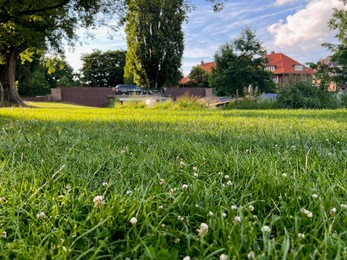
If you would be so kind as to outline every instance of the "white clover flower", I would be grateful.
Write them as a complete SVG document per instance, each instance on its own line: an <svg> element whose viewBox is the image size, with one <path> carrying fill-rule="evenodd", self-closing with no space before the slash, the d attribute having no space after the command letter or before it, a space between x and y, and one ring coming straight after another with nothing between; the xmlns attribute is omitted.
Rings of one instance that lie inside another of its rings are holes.
<svg viewBox="0 0 347 260"><path fill-rule="evenodd" d="M185 166L185 164L183 160L180 161L180 166L183 167Z"/></svg>
<svg viewBox="0 0 347 260"><path fill-rule="evenodd" d="M219 172L218 175L223 175L224 173L223 172Z"/></svg>
<svg viewBox="0 0 347 260"><path fill-rule="evenodd" d="M126 193L126 195L128 195L132 194L132 190L128 190Z"/></svg>
<svg viewBox="0 0 347 260"><path fill-rule="evenodd" d="M3 237L1 238L7 238L7 233L8 232L4 231L1 236Z"/></svg>
<svg viewBox="0 0 347 260"><path fill-rule="evenodd" d="M287 174L285 173L282 174L283 177L287 177Z"/></svg>
<svg viewBox="0 0 347 260"><path fill-rule="evenodd" d="M305 238L305 235L303 233L299 233L298 236L298 238L303 239Z"/></svg>
<svg viewBox="0 0 347 260"><path fill-rule="evenodd" d="M237 223L241 223L241 217L240 216L236 216L234 219L234 222Z"/></svg>
<svg viewBox="0 0 347 260"><path fill-rule="evenodd" d="M177 218L177 220L183 222L184 221L184 217L179 215Z"/></svg>
<svg viewBox="0 0 347 260"><path fill-rule="evenodd" d="M182 259L185 260L191 260L190 256L186 256Z"/></svg>
<svg viewBox="0 0 347 260"><path fill-rule="evenodd" d="M314 199L318 199L320 197L316 194L312 194L311 198L312 197Z"/></svg>
<svg viewBox="0 0 347 260"><path fill-rule="evenodd" d="M224 218L228 215L224 212L222 212L221 216L222 214L222 218L223 216Z"/></svg>
<svg viewBox="0 0 347 260"><path fill-rule="evenodd" d="M255 215L254 215L251 217L255 220L258 220L258 217Z"/></svg>
<svg viewBox="0 0 347 260"><path fill-rule="evenodd" d="M312 212L309 211L303 208L302 210L301 208L301 212L305 215L310 218L314 217L313 216Z"/></svg>
<svg viewBox="0 0 347 260"><path fill-rule="evenodd" d="M191 168L193 169L193 171L197 172L198 170L198 168L196 167Z"/></svg>
<svg viewBox="0 0 347 260"><path fill-rule="evenodd" d="M249 207L248 207L251 212L255 211L254 210L254 206L253 205L249 205Z"/></svg>
<svg viewBox="0 0 347 260"><path fill-rule="evenodd" d="M103 186L105 187L109 185L108 184L107 182L103 182L102 185Z"/></svg>
<svg viewBox="0 0 347 260"><path fill-rule="evenodd" d="M251 260L251 259L255 259L255 255L253 251L252 251L247 254L247 258Z"/></svg>
<svg viewBox="0 0 347 260"><path fill-rule="evenodd" d="M160 204L159 209L164 209L164 207L165 206L161 205Z"/></svg>
<svg viewBox="0 0 347 260"><path fill-rule="evenodd" d="M188 189L189 186L187 184L183 184L182 187L182 189Z"/></svg>
<svg viewBox="0 0 347 260"><path fill-rule="evenodd" d="M229 175L225 175L224 177L225 179L229 179L231 177Z"/></svg>
<svg viewBox="0 0 347 260"><path fill-rule="evenodd" d="M165 181L162 177L159 182L160 186L161 185L165 184Z"/></svg>
<svg viewBox="0 0 347 260"><path fill-rule="evenodd" d="M214 213L210 211L208 214L209 216L213 216L214 214Z"/></svg>
<svg viewBox="0 0 347 260"><path fill-rule="evenodd" d="M194 177L198 177L199 176L198 173L195 172L193 175Z"/></svg>
<svg viewBox="0 0 347 260"><path fill-rule="evenodd" d="M97 196L93 199L94 205L95 208L99 208L103 205L105 204L104 197L102 196Z"/></svg>
<svg viewBox="0 0 347 260"><path fill-rule="evenodd" d="M178 238L177 239L176 237L175 242L177 245L180 241L180 239Z"/></svg>
<svg viewBox="0 0 347 260"><path fill-rule="evenodd" d="M221 254L219 259L222 260L228 260L228 256L225 254Z"/></svg>
<svg viewBox="0 0 347 260"><path fill-rule="evenodd" d="M229 180L227 183L228 186L232 186L233 183Z"/></svg>
<svg viewBox="0 0 347 260"><path fill-rule="evenodd" d="M261 231L264 233L269 233L271 230L269 226L265 225L261 228Z"/></svg>
<svg viewBox="0 0 347 260"><path fill-rule="evenodd" d="M132 225L136 225L137 221L138 221L136 217L132 217L130 220L130 222Z"/></svg>
<svg viewBox="0 0 347 260"><path fill-rule="evenodd" d="M163 228L166 226L163 222L160 226Z"/></svg>
<svg viewBox="0 0 347 260"><path fill-rule="evenodd" d="M329 213L330 213L331 216L335 216L337 211L337 209L336 208L332 208Z"/></svg>
<svg viewBox="0 0 347 260"><path fill-rule="evenodd" d="M347 209L347 204L341 204L340 207L344 209Z"/></svg>
<svg viewBox="0 0 347 260"><path fill-rule="evenodd" d="M237 211L237 206L236 205L232 205L231 208L231 209L235 211L236 209Z"/></svg>
<svg viewBox="0 0 347 260"><path fill-rule="evenodd" d="M208 232L208 225L205 223L201 223L199 230L198 228L197 231L199 236L203 236L207 234Z"/></svg>
<svg viewBox="0 0 347 260"><path fill-rule="evenodd" d="M57 198L58 201L63 201L65 197L64 195L59 195Z"/></svg>
<svg viewBox="0 0 347 260"><path fill-rule="evenodd" d="M41 213L37 213L36 216L37 219L42 219L46 216L44 212L39 212Z"/></svg>

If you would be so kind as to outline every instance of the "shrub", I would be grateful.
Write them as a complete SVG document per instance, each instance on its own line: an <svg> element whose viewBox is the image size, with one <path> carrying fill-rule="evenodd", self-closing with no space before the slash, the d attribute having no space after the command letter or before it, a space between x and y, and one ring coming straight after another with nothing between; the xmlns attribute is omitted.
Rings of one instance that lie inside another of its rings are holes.
<svg viewBox="0 0 347 260"><path fill-rule="evenodd" d="M174 103L172 108L176 110L196 110L203 109L207 108L207 103L203 101L198 97L183 96L178 98L177 99L175 103Z"/></svg>
<svg viewBox="0 0 347 260"><path fill-rule="evenodd" d="M226 106L223 108L228 109L274 109L278 107L277 102L269 100L257 100L256 98L252 97L244 97L246 98L241 98L233 100Z"/></svg>
<svg viewBox="0 0 347 260"><path fill-rule="evenodd" d="M337 100L329 91L323 90L312 84L312 82L305 80L299 80L292 82L280 89L279 93L278 102L278 106L285 108L291 108L295 109L302 108L316 109L327 108L337 108L338 104Z"/></svg>
<svg viewBox="0 0 347 260"><path fill-rule="evenodd" d="M164 102L157 102L153 107L152 105L152 109L156 109L165 110L169 109L173 107L173 102L170 98L170 100L168 100Z"/></svg>
<svg viewBox="0 0 347 260"><path fill-rule="evenodd" d="M115 103L114 108L131 108L140 109L145 108L147 107L144 101L140 100L132 100L134 101L129 101L121 103L119 102L120 103Z"/></svg>

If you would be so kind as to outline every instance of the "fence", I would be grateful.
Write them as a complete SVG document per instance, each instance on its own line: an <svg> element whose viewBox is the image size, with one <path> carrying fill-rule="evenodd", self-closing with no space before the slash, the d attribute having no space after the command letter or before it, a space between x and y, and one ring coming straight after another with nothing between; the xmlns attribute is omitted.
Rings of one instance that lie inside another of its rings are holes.
<svg viewBox="0 0 347 260"><path fill-rule="evenodd" d="M172 97L173 99L177 99L175 98L186 95L188 96L201 97L211 97L212 95L212 89L208 88L194 88L185 87L181 88L164 88L165 92L165 96Z"/></svg>

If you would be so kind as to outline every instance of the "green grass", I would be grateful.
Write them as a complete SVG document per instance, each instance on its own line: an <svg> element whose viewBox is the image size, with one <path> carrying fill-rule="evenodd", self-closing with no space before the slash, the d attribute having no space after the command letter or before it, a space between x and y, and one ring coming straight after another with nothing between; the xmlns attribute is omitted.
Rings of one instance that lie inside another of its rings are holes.
<svg viewBox="0 0 347 260"><path fill-rule="evenodd" d="M219 259L221 254L227 254L230 259L245 259L252 251L256 259L320 259L347 259L347 209L341 204L347 204L347 110L276 110L235 110L231 111L215 110L183 111L151 109L96 109L35 103L38 108L0 108L0 235L6 232L6 237L0 238L0 259L36 259L40 258L71 259L182 259L186 256L197 259ZM197 231L202 223L209 225L208 233L200 238ZM96 209L93 200L97 196L104 196L105 203ZM302 213L303 208L313 213L311 218ZM262 226L270 226L271 232L262 232ZM135 226L130 223L132 217L138 218ZM45 217L36 218L40 212L45 212Z"/></svg>

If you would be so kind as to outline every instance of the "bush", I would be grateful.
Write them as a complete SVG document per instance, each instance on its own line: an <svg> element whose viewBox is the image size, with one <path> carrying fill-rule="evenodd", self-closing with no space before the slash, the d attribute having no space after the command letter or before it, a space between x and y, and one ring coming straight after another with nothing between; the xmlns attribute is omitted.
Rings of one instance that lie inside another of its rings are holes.
<svg viewBox="0 0 347 260"><path fill-rule="evenodd" d="M120 102L116 103L115 102L114 108L131 108L140 109L145 108L147 107L144 101L140 100L132 100L134 101L129 101L121 103Z"/></svg>
<svg viewBox="0 0 347 260"><path fill-rule="evenodd" d="M177 99L175 103L174 102L172 108L176 110L196 110L203 109L207 108L207 103L203 101L198 97L183 96L178 98Z"/></svg>
<svg viewBox="0 0 347 260"><path fill-rule="evenodd" d="M173 102L170 98L170 100L168 100L164 102L157 102L153 107L152 105L152 109L166 110L172 108L173 106Z"/></svg>
<svg viewBox="0 0 347 260"><path fill-rule="evenodd" d="M297 81L294 81L285 86L279 91L278 103L279 107L296 109L301 108L312 109L333 108L337 108L338 104L337 99L329 92L325 90L320 89L309 81L305 80L301 80Z"/></svg>
<svg viewBox="0 0 347 260"><path fill-rule="evenodd" d="M231 101L228 105L223 108L227 109L274 109L278 107L277 102L269 100L258 100L253 97L244 97L246 98L241 98L234 100Z"/></svg>

